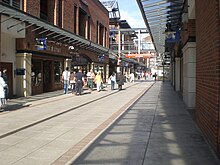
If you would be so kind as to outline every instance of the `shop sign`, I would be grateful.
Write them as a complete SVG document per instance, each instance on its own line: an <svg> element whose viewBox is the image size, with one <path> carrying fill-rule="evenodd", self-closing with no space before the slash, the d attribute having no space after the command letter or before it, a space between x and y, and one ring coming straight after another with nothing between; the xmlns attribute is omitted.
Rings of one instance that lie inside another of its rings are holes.
<svg viewBox="0 0 220 165"><path fill-rule="evenodd" d="M16 71L16 75L25 75L25 69L23 68L18 68L14 71Z"/></svg>
<svg viewBox="0 0 220 165"><path fill-rule="evenodd" d="M102 55L103 56L98 56L98 61L100 62L104 62L104 56Z"/></svg>
<svg viewBox="0 0 220 165"><path fill-rule="evenodd" d="M56 47L52 46L47 46L46 50L49 51L57 53L61 53L61 48Z"/></svg>
<svg viewBox="0 0 220 165"><path fill-rule="evenodd" d="M35 39L36 41L37 50L46 50L47 46L47 38L37 38Z"/></svg>
<svg viewBox="0 0 220 165"><path fill-rule="evenodd" d="M125 57L128 58L149 58L153 56L153 54L152 53L148 53L138 54L139 53L135 54L137 53L133 53L131 54L125 54Z"/></svg>

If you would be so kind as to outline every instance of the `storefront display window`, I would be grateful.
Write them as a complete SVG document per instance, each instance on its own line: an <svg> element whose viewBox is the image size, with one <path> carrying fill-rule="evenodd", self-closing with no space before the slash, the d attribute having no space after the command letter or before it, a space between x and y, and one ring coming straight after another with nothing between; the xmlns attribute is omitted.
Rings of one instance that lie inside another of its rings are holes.
<svg viewBox="0 0 220 165"><path fill-rule="evenodd" d="M40 60L33 60L32 63L32 70L31 74L32 80L32 86L38 86L42 84L42 65Z"/></svg>
<svg viewBox="0 0 220 165"><path fill-rule="evenodd" d="M54 79L55 77L55 82L60 82L62 71L61 67L62 69L62 63L59 61L55 61L54 64L54 75L55 73Z"/></svg>

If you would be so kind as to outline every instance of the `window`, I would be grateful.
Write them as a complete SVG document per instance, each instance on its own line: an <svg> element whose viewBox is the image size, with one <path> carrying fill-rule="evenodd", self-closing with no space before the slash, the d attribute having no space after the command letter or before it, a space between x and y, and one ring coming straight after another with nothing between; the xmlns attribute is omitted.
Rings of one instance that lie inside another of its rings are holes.
<svg viewBox="0 0 220 165"><path fill-rule="evenodd" d="M89 15L88 20L88 34L87 35L89 40L90 38L90 29L91 31L90 27L91 21L90 19L91 19Z"/></svg>
<svg viewBox="0 0 220 165"><path fill-rule="evenodd" d="M96 29L96 42L99 43L99 22L97 20Z"/></svg>
<svg viewBox="0 0 220 165"><path fill-rule="evenodd" d="M62 69L62 65L60 61L55 61L54 64L54 74L55 82L60 82L62 71L61 67Z"/></svg>
<svg viewBox="0 0 220 165"><path fill-rule="evenodd" d="M3 3L11 6L18 9L22 10L22 0L2 0Z"/></svg>
<svg viewBox="0 0 220 165"><path fill-rule="evenodd" d="M59 12L58 17L58 26L62 27L63 13L63 7L62 0L59 0L58 3L58 14Z"/></svg>
<svg viewBox="0 0 220 165"><path fill-rule="evenodd" d="M33 59L32 62L32 69L31 73L32 81L32 86L37 86L42 85L42 65L41 60Z"/></svg>
<svg viewBox="0 0 220 165"><path fill-rule="evenodd" d="M74 32L76 35L77 31L77 6L74 6Z"/></svg>
<svg viewBox="0 0 220 165"><path fill-rule="evenodd" d="M47 21L48 19L48 4L47 0L40 0L40 18Z"/></svg>
<svg viewBox="0 0 220 165"><path fill-rule="evenodd" d="M85 37L83 38L87 37L85 35L86 19L87 13L82 9L80 7L79 12L79 27L78 25L79 29L78 27L79 33L79 35Z"/></svg>
<svg viewBox="0 0 220 165"><path fill-rule="evenodd" d="M99 31L99 44L102 45L103 45L104 41L103 43L104 37L104 26L100 24Z"/></svg>

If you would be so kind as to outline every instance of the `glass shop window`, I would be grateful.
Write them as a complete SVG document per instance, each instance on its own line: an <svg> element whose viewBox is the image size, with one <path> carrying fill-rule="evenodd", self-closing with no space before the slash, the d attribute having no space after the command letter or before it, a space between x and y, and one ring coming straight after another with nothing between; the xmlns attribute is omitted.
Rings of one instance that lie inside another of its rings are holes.
<svg viewBox="0 0 220 165"><path fill-rule="evenodd" d="M62 66L61 62L57 61L55 61L54 64L54 71L55 77L54 75L55 81L56 82L58 82L56 83L60 82L62 73Z"/></svg>
<svg viewBox="0 0 220 165"><path fill-rule="evenodd" d="M33 60L32 63L32 69L31 76L32 82L32 86L38 86L42 84L42 66L41 61L35 60Z"/></svg>

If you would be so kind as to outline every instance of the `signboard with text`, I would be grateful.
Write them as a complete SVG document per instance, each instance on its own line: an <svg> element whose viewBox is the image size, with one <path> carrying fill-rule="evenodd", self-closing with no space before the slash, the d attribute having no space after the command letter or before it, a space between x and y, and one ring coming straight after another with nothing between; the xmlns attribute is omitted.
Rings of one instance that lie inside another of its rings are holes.
<svg viewBox="0 0 220 165"><path fill-rule="evenodd" d="M128 58L148 58L153 57L153 54L152 53L148 53L138 54L133 53L131 54L125 54L125 57Z"/></svg>

